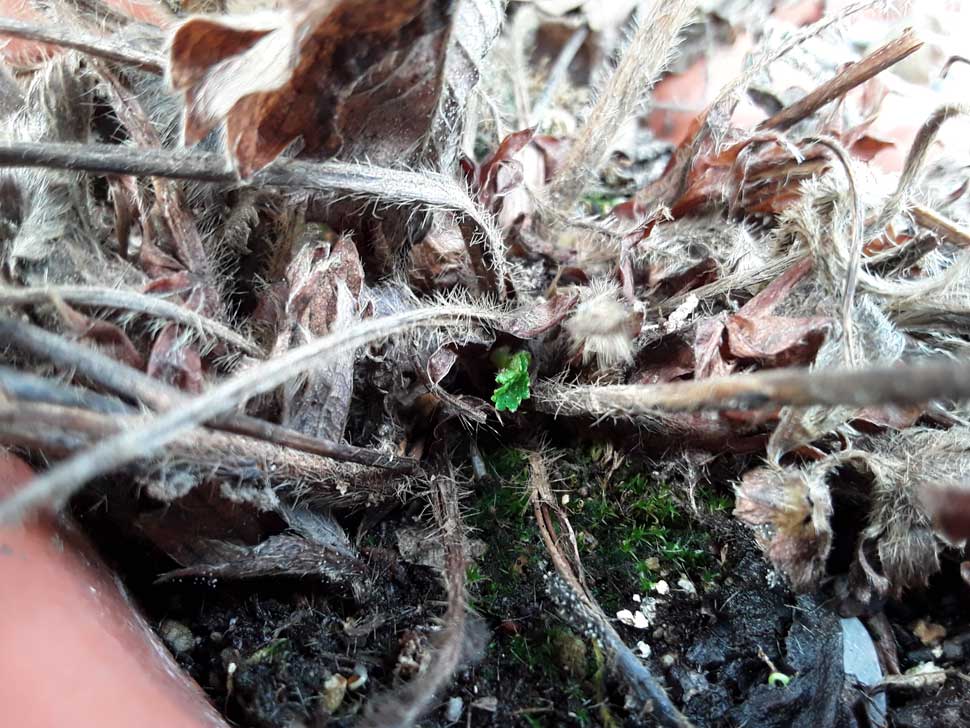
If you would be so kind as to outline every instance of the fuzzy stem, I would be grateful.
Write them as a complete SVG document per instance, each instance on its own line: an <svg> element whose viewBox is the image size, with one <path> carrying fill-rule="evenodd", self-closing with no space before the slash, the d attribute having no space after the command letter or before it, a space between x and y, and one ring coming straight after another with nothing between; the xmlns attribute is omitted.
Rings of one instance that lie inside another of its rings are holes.
<svg viewBox="0 0 970 728"><path fill-rule="evenodd" d="M187 400L187 396L181 391L90 348L69 341L53 333L19 320L0 318L0 339L10 345L48 360L68 371L74 372L135 402L142 403L157 411L170 410L179 406ZM414 460L341 443L311 437L284 427L242 414L232 413L218 417L207 423L210 427L255 438L328 458L378 467L404 473L414 472L417 464Z"/></svg>
<svg viewBox="0 0 970 728"><path fill-rule="evenodd" d="M49 303L58 298L70 303L86 306L120 309L137 312L182 324L201 333L207 333L233 345L250 356L262 358L265 354L257 345L224 324L193 311L185 307L153 295L120 289L89 286L45 286L41 287L19 288L0 287L0 305L36 305Z"/></svg>
<svg viewBox="0 0 970 728"><path fill-rule="evenodd" d="M380 728L391 725L406 728L413 725L431 706L438 693L452 676L460 663L465 646L467 616L466 611L465 576L467 567L457 486L453 478L440 476L434 479L432 495L434 512L444 550L444 570L445 584L448 598L443 642L435 654L435 660L431 667L410 684L400 690L377 698L370 711L358 725L362 728Z"/></svg>
<svg viewBox="0 0 970 728"><path fill-rule="evenodd" d="M229 479L257 478L276 486L307 482L312 483L317 496L343 500L344 504L361 503L374 495L374 486L388 493L396 488L386 476L374 477L377 471L352 465L339 464L330 459L238 435L202 430L180 435L168 443L163 451L155 454L164 462L182 463L205 475L218 473ZM145 425L149 418L135 414L106 414L64 406L15 400L0 404L0 442L6 445L34 448L49 456L63 456L87 448L102 440ZM357 478L362 482L356 487Z"/></svg>
<svg viewBox="0 0 970 728"><path fill-rule="evenodd" d="M209 420L227 414L254 396L271 391L289 379L318 365L345 351L357 349L374 341L421 328L466 325L469 319L485 322L499 318L497 314L490 314L477 307L443 306L425 308L361 322L350 328L321 337L249 369L196 397L189 399L151 419L146 425L122 432L52 468L0 503L0 523L15 522L34 509L48 505L60 505L90 480L137 460L152 456L185 432Z"/></svg>
<svg viewBox="0 0 970 728"><path fill-rule="evenodd" d="M864 369L812 371L805 369L786 369L656 385L572 386L549 382L537 386L532 398L537 409L556 414L601 417L621 417L655 413L659 411L684 412L704 410L738 410L785 406L839 406L864 407L888 404L908 405L921 404L938 399L970 400L970 364L963 362L937 362L929 364Z"/></svg>
<svg viewBox="0 0 970 728"><path fill-rule="evenodd" d="M0 35L2 35L64 47L121 64L135 67L152 74L159 75L164 73L163 59L159 56L137 50L118 40L108 40L76 31L32 23L10 18L0 18Z"/></svg>
<svg viewBox="0 0 970 728"><path fill-rule="evenodd" d="M473 201L464 187L450 177L430 171L409 171L351 162L314 162L286 159L279 159L258 173L248 182L249 186L308 189L373 198L383 204L418 204L455 211L472 222L479 232L474 245L486 245L486 260L491 267L490 276L500 282L507 278L505 271L504 243L489 214ZM244 184L222 156L183 149L175 150L145 149L103 144L11 142L0 146L0 166L53 168L112 175L152 176L240 186Z"/></svg>
<svg viewBox="0 0 970 728"><path fill-rule="evenodd" d="M919 130L907 155L897 187L887 200L877 220L866 230L866 240L882 233L892 220L902 209L905 198L914 184L923 166L932 143L944 123L958 115L970 115L970 105L958 104L945 104L934 111Z"/></svg>
<svg viewBox="0 0 970 728"><path fill-rule="evenodd" d="M666 65L676 44L678 35L692 13L693 3L683 0L655 0L646 12L630 44L589 114L562 167L553 181L549 191L550 199L562 209L569 210L583 192L590 177L599 165L620 128L633 114Z"/></svg>
<svg viewBox="0 0 970 728"><path fill-rule="evenodd" d="M853 318L855 293L862 254L863 242L863 221L864 215L858 193L850 157L843 145L833 138L824 136L806 139L806 143L824 145L835 155L843 167L848 181L852 211L850 223L850 249L843 294L842 317L845 364L850 367L855 366L859 360L856 348Z"/></svg>

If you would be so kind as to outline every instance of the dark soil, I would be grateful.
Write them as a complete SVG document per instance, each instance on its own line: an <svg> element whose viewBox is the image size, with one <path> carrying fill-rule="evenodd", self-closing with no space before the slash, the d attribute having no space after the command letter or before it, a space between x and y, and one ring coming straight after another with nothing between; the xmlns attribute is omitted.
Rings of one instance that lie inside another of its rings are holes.
<svg viewBox="0 0 970 728"><path fill-rule="evenodd" d="M659 475L648 463L614 462L611 449L595 445L556 462L559 495L569 494L567 508L576 531L588 583L609 616L654 599L656 615L647 629L616 624L627 645L649 644L649 664L687 716L699 726L869 726L865 696L843 672L841 621L825 597L798 597L770 572L749 531L730 518L728 487L696 489L691 507L685 484ZM151 576L172 566L148 547L141 553L127 549L128 561L118 566L178 660L233 723L243 726L352 725L375 694L406 681L433 650L445 593L435 570L394 557L386 598L362 605L311 580L292 579L239 582L193 579L157 584ZM486 455L489 476L469 484L466 517L488 549L468 571L469 595L476 617L471 630L482 651L466 664L423 726L444 726L460 698L462 725L525 726L649 725L624 711L624 694L609 676L608 659L597 645L581 638L544 588L543 575L550 569L526 493L527 465L521 452L505 449ZM909 595L889 606L902 671L927 661L960 672L970 669L970 631L961 607L967 597L953 565L948 565L926 594ZM940 692L892 692L889 702L893 726L966 726L968 683L952 678ZM396 552L396 529L413 524L418 513L399 512L363 540L376 559ZM935 651L919 642L910 627L918 618L945 626L948 637ZM354 680L364 673L368 680L328 709L328 682L335 674ZM94 511L82 515L103 541L114 531ZM786 687L768 685L773 670L793 678Z"/></svg>

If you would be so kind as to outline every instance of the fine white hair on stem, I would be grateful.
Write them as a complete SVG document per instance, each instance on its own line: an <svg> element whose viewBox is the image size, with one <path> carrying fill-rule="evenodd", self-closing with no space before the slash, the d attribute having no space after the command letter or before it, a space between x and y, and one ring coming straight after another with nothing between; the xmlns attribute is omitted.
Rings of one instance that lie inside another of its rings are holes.
<svg viewBox="0 0 970 728"><path fill-rule="evenodd" d="M13 522L36 508L51 504L58 505L92 479L139 459L152 456L187 430L217 416L226 414L252 397L272 390L289 379L345 351L356 349L373 341L419 329L446 326L467 326L469 319L484 323L500 319L500 314L479 307L433 306L384 317L366 320L351 327L317 339L275 358L248 369L197 397L163 413L146 424L106 439L97 445L55 466L0 503L0 522Z"/></svg>
<svg viewBox="0 0 970 728"><path fill-rule="evenodd" d="M862 254L863 240L863 220L864 214L853 171L853 166L848 154L840 142L832 138L823 136L806 139L808 143L818 144L827 147L838 159L844 169L847 180L852 209L850 219L850 247L843 294L842 315L844 350L844 358L847 366L855 366L859 360L855 344L853 317L855 291Z"/></svg>
<svg viewBox="0 0 970 728"><path fill-rule="evenodd" d="M896 189L887 199L879 216L867 232L866 239L881 234L905 204L905 199L923 168L928 152L940 129L946 121L960 115L970 115L970 105L960 104L946 104L936 109L920 128L907 155Z"/></svg>
<svg viewBox="0 0 970 728"><path fill-rule="evenodd" d="M590 176L601 161L621 126L635 113L645 94L653 85L669 61L680 31L692 13L693 4L687 0L653 0L624 54L591 110L561 169L551 184L550 198L564 209L569 209L582 192Z"/></svg>
<svg viewBox="0 0 970 728"><path fill-rule="evenodd" d="M233 345L246 354L260 358L265 354L256 344L222 323L197 313L188 308L152 295L122 289L87 286L46 286L22 288L12 288L0 286L0 305L34 305L48 303L60 299L73 304L120 309L136 312L182 324L201 333L209 334Z"/></svg>

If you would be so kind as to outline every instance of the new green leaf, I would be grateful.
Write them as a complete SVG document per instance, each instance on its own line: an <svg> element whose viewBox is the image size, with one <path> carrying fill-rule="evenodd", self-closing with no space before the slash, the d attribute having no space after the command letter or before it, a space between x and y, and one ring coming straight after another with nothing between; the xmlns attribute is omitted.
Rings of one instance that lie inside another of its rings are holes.
<svg viewBox="0 0 970 728"><path fill-rule="evenodd" d="M495 390L491 398L498 411L507 410L513 412L517 410L522 401L530 397L530 382L528 370L531 359L530 354L525 351L519 351L511 357L507 357L496 375L496 381L499 386Z"/></svg>

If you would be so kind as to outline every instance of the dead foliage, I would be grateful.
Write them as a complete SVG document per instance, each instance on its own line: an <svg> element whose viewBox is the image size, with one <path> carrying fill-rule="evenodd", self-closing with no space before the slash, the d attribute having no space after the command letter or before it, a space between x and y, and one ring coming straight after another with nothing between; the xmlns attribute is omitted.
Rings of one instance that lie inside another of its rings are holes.
<svg viewBox="0 0 970 728"><path fill-rule="evenodd" d="M968 107L936 96L905 140L884 134L883 107L902 92L885 75L926 44L910 27L847 61L827 45L834 31L879 3L849 3L781 36L742 32L760 11L722 2L718 16L686 2L602 3L478 0L290 0L242 14L153 6L51 4L0 22L0 33L19 41L4 48L0 68L0 444L31 456L40 474L0 503L0 519L8 523L103 492L138 534L175 564L157 579L316 580L362 613L394 597L411 568L434 568L443 578L441 626L406 639L409 664L361 709L361 725L415 725L482 646L466 596L466 572L479 555L462 524L467 474L481 476L480 435L530 448L532 509L549 559L548 596L565 618L604 651L630 720L690 725L652 671L623 641L592 594L567 511L552 492L541 440L580 430L635 435L671 458L736 458L734 515L750 528L772 566L798 591L832 590L843 613L878 618L886 603L926 584L948 558L964 563L970 527L970 414L970 212L965 161L944 132ZM703 91L687 109L662 106L682 78L723 61L743 36L750 62L725 84ZM368 529L423 533L394 520L423 502L420 528L434 529L434 560L361 544ZM848 565L832 566L835 542L850 543ZM851 500L856 526L846 532L838 510ZM709 28L724 25L735 40L711 42Z"/></svg>

